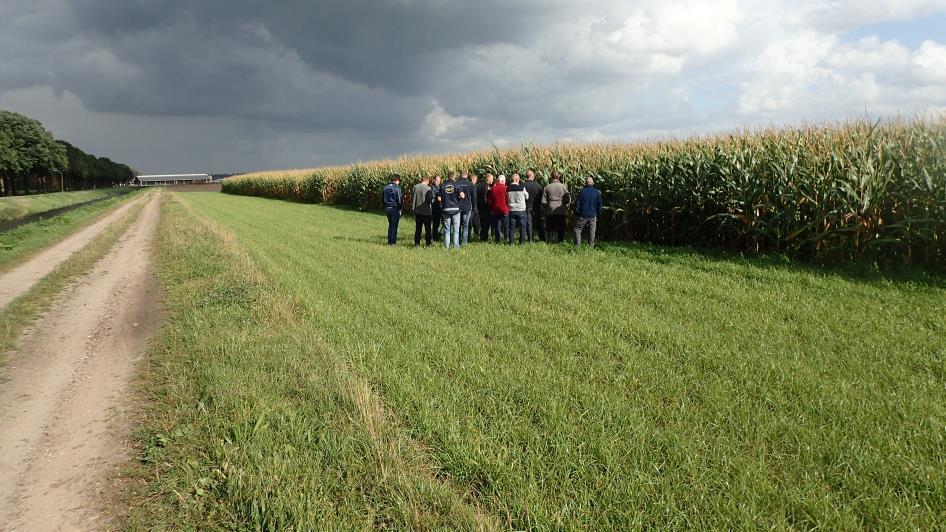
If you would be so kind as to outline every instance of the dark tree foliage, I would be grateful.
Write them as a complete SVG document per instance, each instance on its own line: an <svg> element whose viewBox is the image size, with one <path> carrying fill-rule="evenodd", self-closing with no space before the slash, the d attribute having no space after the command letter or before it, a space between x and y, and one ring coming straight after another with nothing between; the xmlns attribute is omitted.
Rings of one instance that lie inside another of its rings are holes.
<svg viewBox="0 0 946 532"><path fill-rule="evenodd" d="M66 142L57 140L37 121L14 112L0 110L0 171L2 195L10 195L104 187L109 187L132 180L136 173L127 165L116 163L107 158L99 158L88 154Z"/></svg>

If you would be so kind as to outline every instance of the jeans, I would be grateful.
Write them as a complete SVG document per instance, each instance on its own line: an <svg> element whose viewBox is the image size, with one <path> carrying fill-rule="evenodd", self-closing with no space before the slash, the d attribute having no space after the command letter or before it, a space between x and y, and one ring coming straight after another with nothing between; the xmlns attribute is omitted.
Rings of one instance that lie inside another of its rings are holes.
<svg viewBox="0 0 946 532"><path fill-rule="evenodd" d="M460 246L468 244L471 221L473 215L472 211L466 212L462 210L460 212L459 226L460 234Z"/></svg>
<svg viewBox="0 0 946 532"><path fill-rule="evenodd" d="M491 213L492 221L492 230L496 244L500 242L500 235L502 235L504 241L508 242L509 238L509 215L500 213Z"/></svg>
<svg viewBox="0 0 946 532"><path fill-rule="evenodd" d="M595 245L596 225L596 218L578 218L575 223L574 229L575 241L576 246L581 246L581 236L583 228L587 225L589 229L589 242L592 249Z"/></svg>
<svg viewBox="0 0 946 532"><path fill-rule="evenodd" d="M487 210L479 211L480 219L480 241L488 241L490 229L492 225L492 214Z"/></svg>
<svg viewBox="0 0 946 532"><path fill-rule="evenodd" d="M387 244L392 245L396 244L397 238L399 221L401 213L399 209L395 208L385 208L384 210L388 220Z"/></svg>
<svg viewBox="0 0 946 532"><path fill-rule="evenodd" d="M550 214L547 218L547 237L549 242L551 242L553 232L557 235L558 239L557 241L561 243L564 239L565 227L565 215L556 215Z"/></svg>
<svg viewBox="0 0 946 532"><path fill-rule="evenodd" d="M510 218L509 240L510 244L514 242L514 235L517 229L519 234L519 244L523 245L526 239L528 219L528 215L527 211L510 211L509 220Z"/></svg>
<svg viewBox="0 0 946 532"><path fill-rule="evenodd" d="M536 237L541 241L546 241L545 227L544 226L541 214L541 207L529 212L529 217L527 229L527 234L529 242L534 242Z"/></svg>
<svg viewBox="0 0 946 532"><path fill-rule="evenodd" d="M459 239L460 211L455 211L453 212L444 212L442 216L443 222L443 236L445 248L449 250L451 246L451 235L454 249L459 249Z"/></svg>
<svg viewBox="0 0 946 532"><path fill-rule="evenodd" d="M415 215L415 227L414 242L415 246L420 244L422 228L424 229L426 246L430 246L432 240L431 229L432 219L431 215Z"/></svg>

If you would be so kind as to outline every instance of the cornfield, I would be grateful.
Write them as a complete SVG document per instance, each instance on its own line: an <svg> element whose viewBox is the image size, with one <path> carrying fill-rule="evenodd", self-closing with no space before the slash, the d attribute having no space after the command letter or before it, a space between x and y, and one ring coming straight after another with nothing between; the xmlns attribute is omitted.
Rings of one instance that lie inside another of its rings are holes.
<svg viewBox="0 0 946 532"><path fill-rule="evenodd" d="M436 156L418 156L335 167L251 174L226 180L223 192L313 203L325 202L369 210L380 209L380 191L394 172L402 175L405 193L424 175L444 174L450 170L468 169L480 175L520 172L532 167L542 182L552 170L560 170L567 186L576 193L585 176L594 176L606 202L600 225L610 237L663 244L717 247L756 254L776 253L816 262L841 262L863 258L887 264L910 263L942 268L946 261L946 119L904 120L873 123L860 121L789 129L777 128L687 139L633 144L615 143L533 146Z"/></svg>

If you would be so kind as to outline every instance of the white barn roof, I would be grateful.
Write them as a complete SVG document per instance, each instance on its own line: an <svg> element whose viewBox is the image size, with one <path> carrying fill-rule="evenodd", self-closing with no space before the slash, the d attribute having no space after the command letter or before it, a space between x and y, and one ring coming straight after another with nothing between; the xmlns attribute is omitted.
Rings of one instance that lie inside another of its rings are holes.
<svg viewBox="0 0 946 532"><path fill-rule="evenodd" d="M136 177L142 182L171 181L187 181L208 180L212 178L209 174L169 174L165 175L142 175Z"/></svg>

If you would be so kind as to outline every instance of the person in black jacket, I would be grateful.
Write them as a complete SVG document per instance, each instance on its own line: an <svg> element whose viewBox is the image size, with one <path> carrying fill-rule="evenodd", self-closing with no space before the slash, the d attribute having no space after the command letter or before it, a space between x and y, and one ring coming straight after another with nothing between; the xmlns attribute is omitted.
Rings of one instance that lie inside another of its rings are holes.
<svg viewBox="0 0 946 532"><path fill-rule="evenodd" d="M528 210L527 231L526 229L528 242L535 242L536 235L543 242L546 240L545 231L542 215L542 199L544 187L536 181L534 170L531 169L526 172L526 181L524 185L529 196L527 210Z"/></svg>
<svg viewBox="0 0 946 532"><path fill-rule="evenodd" d="M442 210L442 206L437 200L442 182L442 176L436 175L430 187L430 196L432 209L432 227L433 239L438 242L441 240Z"/></svg>
<svg viewBox="0 0 946 532"><path fill-rule="evenodd" d="M472 211L470 227L472 234L476 235L480 234L479 198L477 196L472 203ZM471 172L469 177L474 189L474 194L478 194L478 178L477 174Z"/></svg>
<svg viewBox="0 0 946 532"><path fill-rule="evenodd" d="M401 179L398 174L394 174L389 184L385 186L382 192L382 198L383 208L388 220L388 226L387 241L388 245L395 245L397 240L398 226L403 204L403 194L399 185Z"/></svg>
<svg viewBox="0 0 946 532"><path fill-rule="evenodd" d="M488 193L493 183L494 177L492 173L486 173L483 181L477 184L476 189L476 194L477 210L479 215L480 227L480 241L488 241L490 228L492 224L491 214L488 202Z"/></svg>

